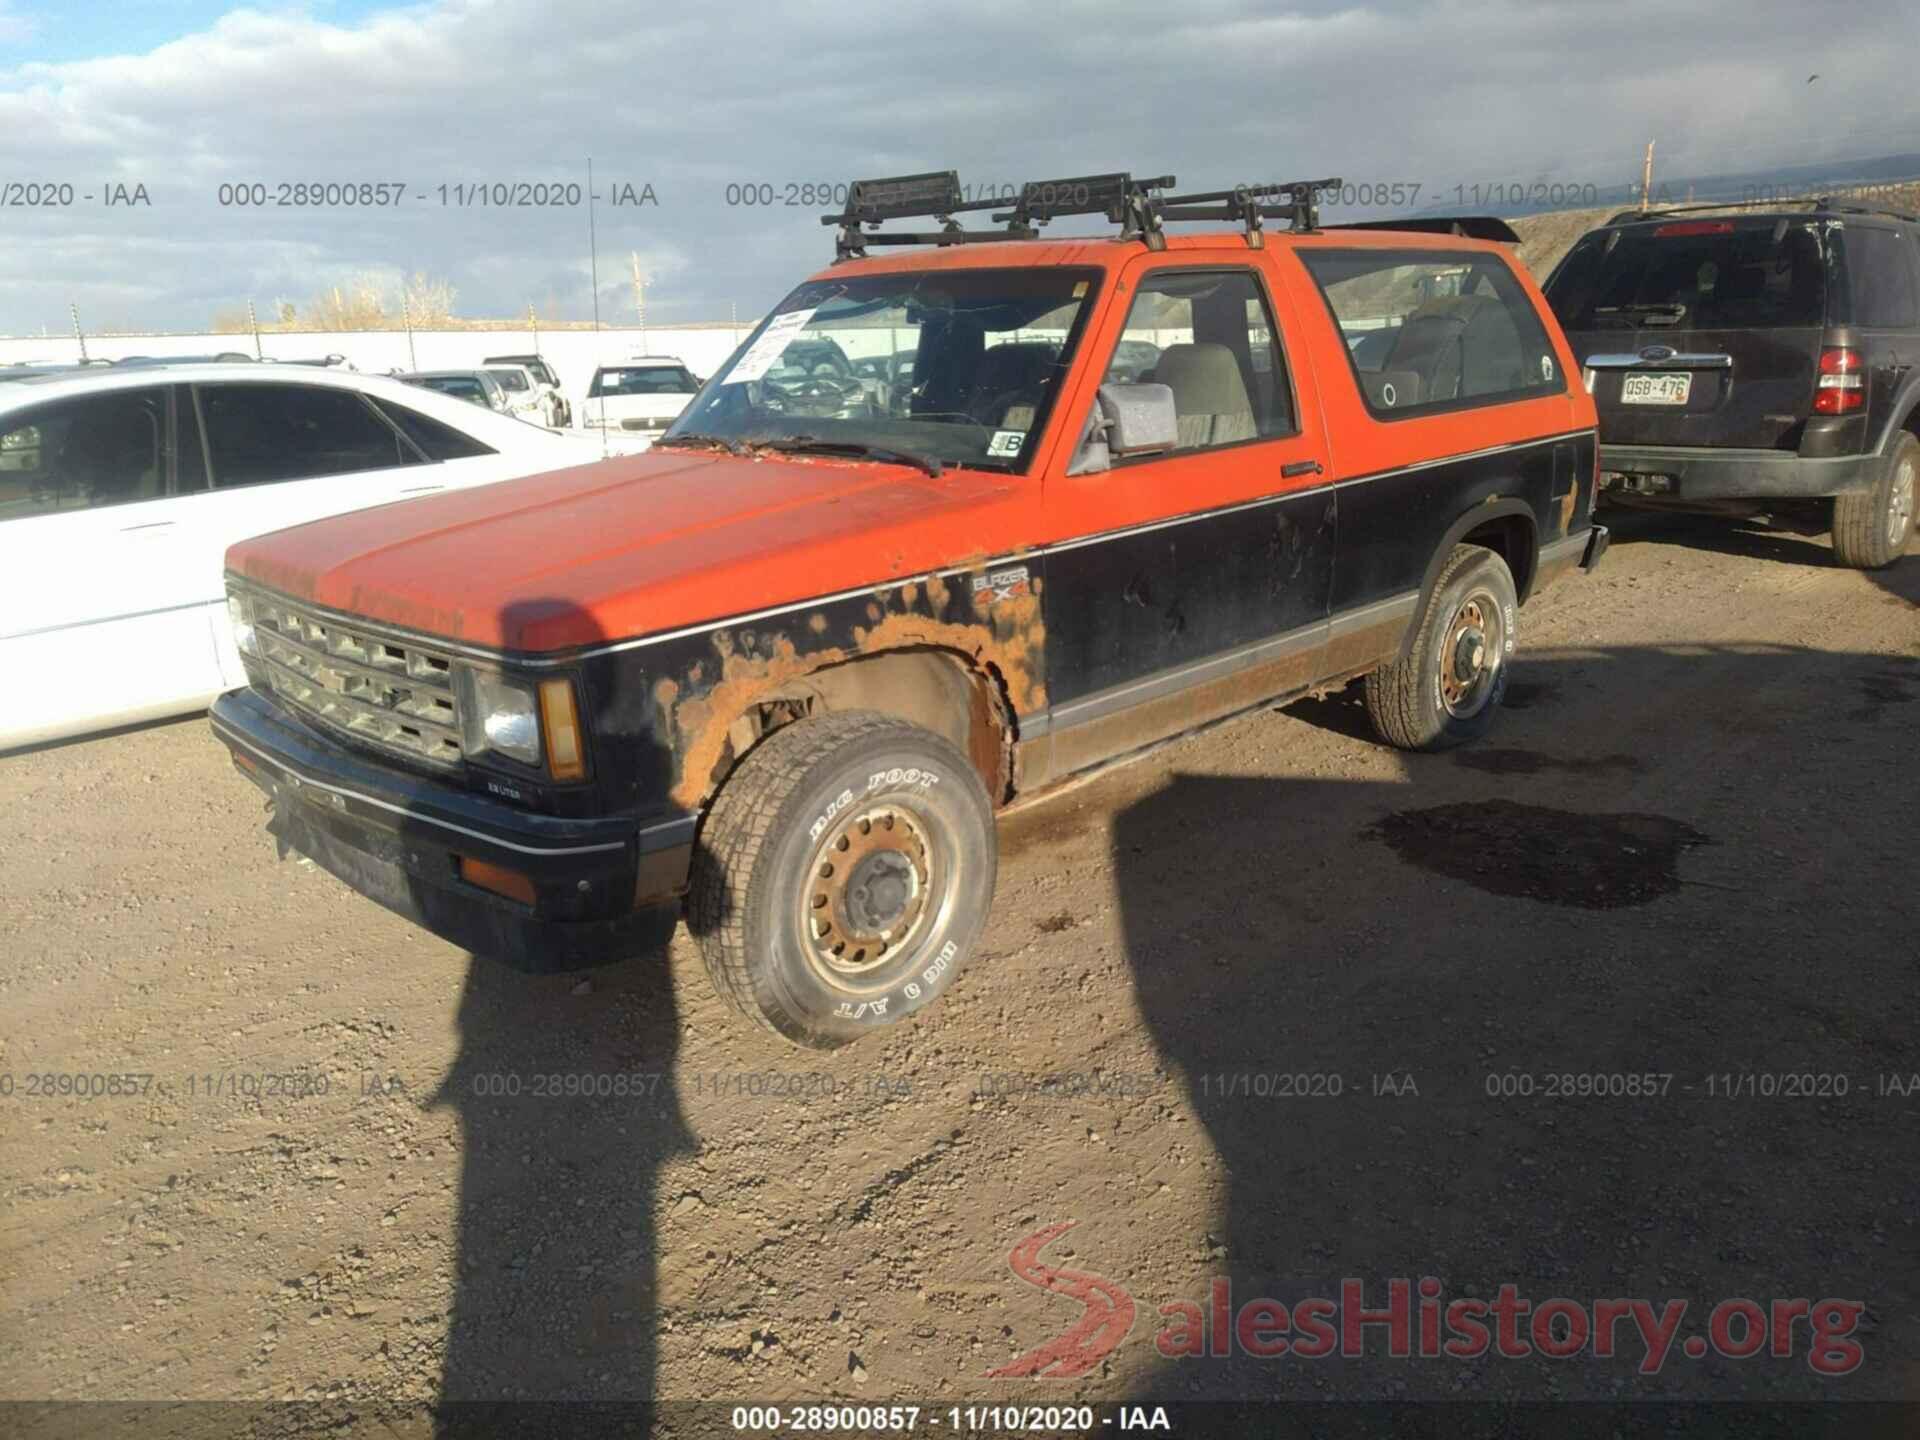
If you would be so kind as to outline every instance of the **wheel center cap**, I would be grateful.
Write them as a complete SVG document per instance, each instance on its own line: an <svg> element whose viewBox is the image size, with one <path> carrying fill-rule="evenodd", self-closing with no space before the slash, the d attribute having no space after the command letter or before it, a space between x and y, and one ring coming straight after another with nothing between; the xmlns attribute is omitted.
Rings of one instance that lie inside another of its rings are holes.
<svg viewBox="0 0 1920 1440"><path fill-rule="evenodd" d="M1457 673L1467 676L1477 675L1484 666L1486 650L1484 635L1478 629L1470 629L1462 632L1456 653L1458 661Z"/></svg>
<svg viewBox="0 0 1920 1440"><path fill-rule="evenodd" d="M893 850L878 850L860 860L849 880L845 900L849 919L863 933L876 934L889 930L905 913L914 893L917 879L912 864L903 853Z"/></svg>

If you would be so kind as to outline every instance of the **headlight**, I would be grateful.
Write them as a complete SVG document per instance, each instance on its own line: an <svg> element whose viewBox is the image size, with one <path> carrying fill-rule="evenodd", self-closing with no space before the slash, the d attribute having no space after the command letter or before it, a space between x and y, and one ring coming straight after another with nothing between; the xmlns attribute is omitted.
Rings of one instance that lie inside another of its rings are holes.
<svg viewBox="0 0 1920 1440"><path fill-rule="evenodd" d="M536 697L532 687L499 673L467 669L467 695L466 718L470 740L528 766L540 766L542 759Z"/></svg>
<svg viewBox="0 0 1920 1440"><path fill-rule="evenodd" d="M257 639L245 604L238 595L230 593L227 597L227 606L237 650L244 656L258 657L259 652Z"/></svg>

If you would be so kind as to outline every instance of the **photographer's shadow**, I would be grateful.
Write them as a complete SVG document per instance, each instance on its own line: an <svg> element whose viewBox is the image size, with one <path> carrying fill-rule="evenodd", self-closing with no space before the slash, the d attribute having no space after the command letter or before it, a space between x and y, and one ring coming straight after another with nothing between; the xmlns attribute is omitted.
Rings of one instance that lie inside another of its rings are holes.
<svg viewBox="0 0 1920 1440"><path fill-rule="evenodd" d="M491 956L471 954L457 1013L459 1052L433 1103L457 1110L461 1132L454 1278L436 1417L440 1435L491 1435L526 1421L529 1412L497 1409L527 1402L654 1402L658 1388L656 1352L660 1310L656 1216L662 1167L694 1148L674 1084L681 1029L666 955L678 918L676 906L616 923L593 968L530 974ZM502 617L504 634L564 614L575 632L595 631L569 601L526 601ZM605 693L605 670L598 690L580 696L589 735L597 717L643 713L647 698ZM640 768L666 766L666 750L655 742Z"/></svg>

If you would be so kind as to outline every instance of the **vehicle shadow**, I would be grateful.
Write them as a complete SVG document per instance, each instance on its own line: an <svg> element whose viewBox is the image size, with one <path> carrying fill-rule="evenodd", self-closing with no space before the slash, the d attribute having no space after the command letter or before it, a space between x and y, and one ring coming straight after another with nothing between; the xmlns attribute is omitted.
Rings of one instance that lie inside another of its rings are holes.
<svg viewBox="0 0 1920 1440"><path fill-rule="evenodd" d="M1920 1394L1920 1252L1907 1201L1920 1185L1916 1100L1878 1094L1884 1075L1920 1070L1911 943L1920 910L1911 882L1916 783L1861 784L1870 774L1911 776L1920 658L1691 647L1626 647L1528 657L1519 676L1536 698L1480 747L1406 758L1402 784L1178 774L1115 817L1111 856L1135 998L1159 1054L1216 1157L1213 1210L1164 1243L1194 1256L1185 1290L1141 1304L1158 1353L1140 1401L1825 1401ZM1690 1307L1661 1371L1640 1373L1648 1351L1629 1320L1617 1327L1615 1357L1420 1357L1420 1291L1408 1299L1414 1359L1391 1357L1386 1325L1367 1325L1358 1354L1253 1356L1247 1344L1301 1333L1234 1326L1250 1300L1338 1299L1356 1281L1368 1311L1389 1311L1389 1281L1438 1279L1438 1315L1459 1298L1491 1299L1509 1282L1525 1297L1686 1299ZM1800 1320L1788 1359L1682 1350L1727 1297L1860 1301L1824 1334L1830 1358L1857 1344L1867 1359L1850 1374L1816 1372L1808 1320ZM1321 1407L1314 1434L1387 1434L1381 1414ZM1743 1410L1728 1433L1810 1433L1805 1410L1778 1432ZM1640 1432L1608 1408L1605 1434ZM1320 722L1345 730L1339 701Z"/></svg>
<svg viewBox="0 0 1920 1440"><path fill-rule="evenodd" d="M1706 552L1823 569L1845 569L1833 557L1830 541L1832 515L1823 502L1800 502L1784 505L1763 516L1717 515L1615 504L1606 507L1599 518L1610 527L1614 543L1668 545ZM1875 579L1906 569L1903 561L1883 571L1862 572ZM1908 559L1920 553L1919 535L1909 546Z"/></svg>

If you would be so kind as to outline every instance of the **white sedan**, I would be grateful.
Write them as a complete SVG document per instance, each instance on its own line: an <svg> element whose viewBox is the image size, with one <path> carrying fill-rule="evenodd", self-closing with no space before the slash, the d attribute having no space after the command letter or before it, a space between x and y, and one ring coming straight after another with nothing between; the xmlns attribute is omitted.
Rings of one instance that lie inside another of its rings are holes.
<svg viewBox="0 0 1920 1440"><path fill-rule="evenodd" d="M678 358L645 356L620 364L598 367L590 383L584 403L575 412L582 433L601 436L609 454L637 453L646 449L673 423L702 385Z"/></svg>
<svg viewBox="0 0 1920 1440"><path fill-rule="evenodd" d="M431 492L478 485L598 460L599 446L383 377L306 367L230 363L91 369L0 380L0 750L193 711L245 680L225 612L222 559L231 543L259 533Z"/></svg>

